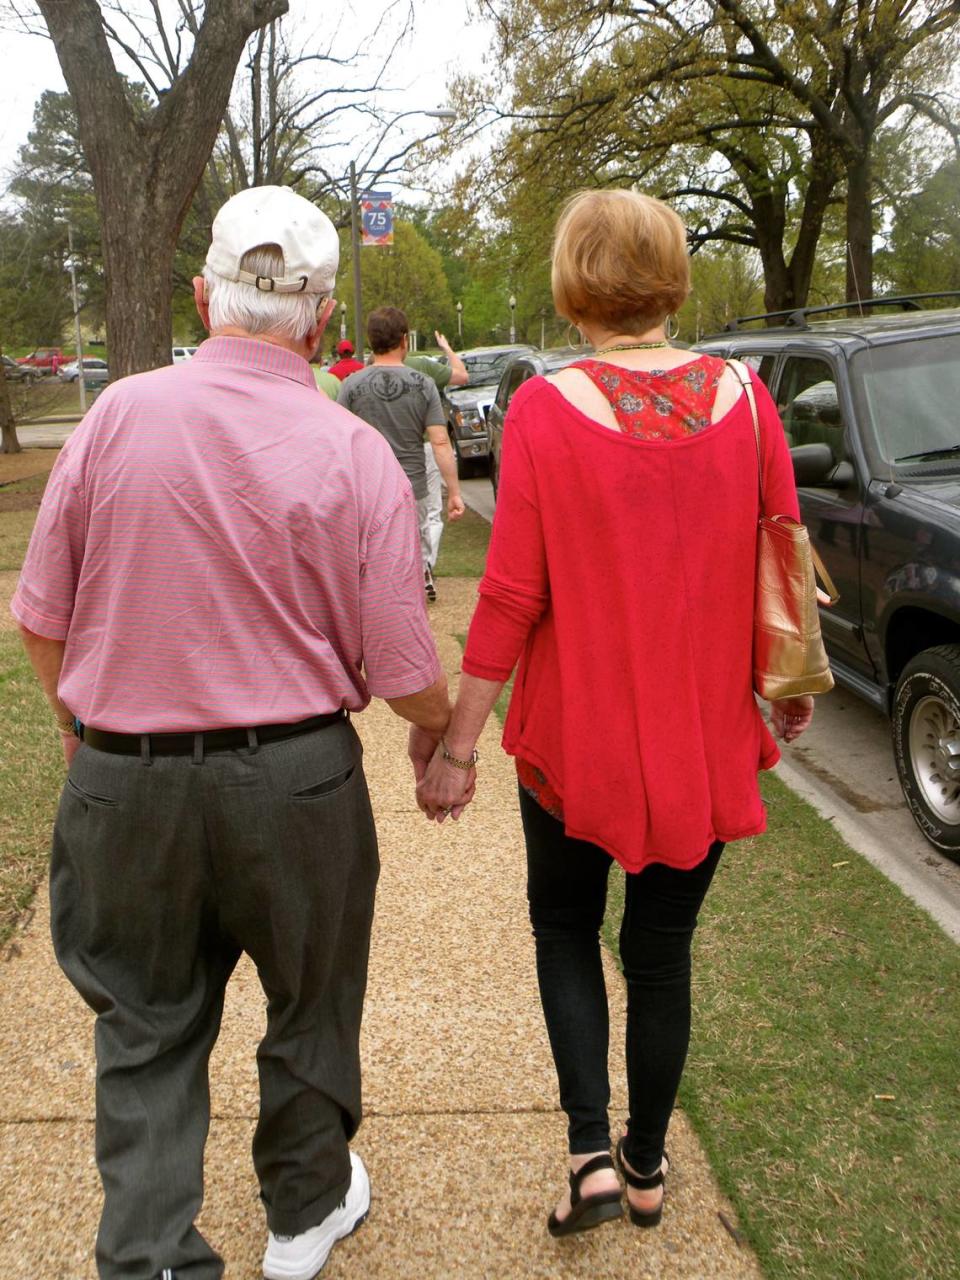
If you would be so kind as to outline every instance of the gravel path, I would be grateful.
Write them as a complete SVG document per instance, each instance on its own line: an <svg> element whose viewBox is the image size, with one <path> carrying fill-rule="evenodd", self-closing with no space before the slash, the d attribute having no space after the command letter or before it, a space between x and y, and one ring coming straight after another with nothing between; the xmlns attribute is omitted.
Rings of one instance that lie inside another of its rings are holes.
<svg viewBox="0 0 960 1280"><path fill-rule="evenodd" d="M459 824L429 825L416 810L404 749L406 728L379 702L358 718L380 834L382 865L363 1038L366 1118L355 1143L372 1173L373 1206L366 1226L334 1250L323 1278L498 1280L513 1278L633 1280L761 1277L756 1262L723 1228L717 1211L732 1219L684 1115L675 1114L669 1139L673 1168L663 1225L642 1233L624 1221L567 1241L550 1240L543 1224L564 1179L564 1123L539 1006L524 892L524 866L512 763L500 752L493 720L481 744L481 777L477 800ZM42 891L0 966L0 1222L0 1274L11 1280L95 1280L92 1248L99 1208L99 1183L93 1156L93 1075L91 1017L57 969L49 941L46 895ZM202 1227L226 1259L229 1280L256 1280L266 1235L249 1153L258 1102L254 1053L263 1025L263 1001L254 971L244 963L231 983L220 1040L211 1065L213 1110ZM446 669L455 674L477 584L444 579L431 612ZM626 1103L623 1073L624 987L609 956L614 1117L620 1120Z"/></svg>

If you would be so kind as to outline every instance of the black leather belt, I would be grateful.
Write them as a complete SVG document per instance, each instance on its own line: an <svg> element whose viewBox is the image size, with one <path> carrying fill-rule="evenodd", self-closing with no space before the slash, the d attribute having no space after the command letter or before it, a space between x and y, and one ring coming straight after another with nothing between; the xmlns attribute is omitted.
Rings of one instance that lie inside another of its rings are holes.
<svg viewBox="0 0 960 1280"><path fill-rule="evenodd" d="M97 750L109 753L132 755L187 755L256 747L260 744L308 733L342 721L346 713L341 710L334 713L319 715L295 723L262 725L245 728L220 729L194 733L128 734L102 731L89 726L83 726L80 735L85 744Z"/></svg>

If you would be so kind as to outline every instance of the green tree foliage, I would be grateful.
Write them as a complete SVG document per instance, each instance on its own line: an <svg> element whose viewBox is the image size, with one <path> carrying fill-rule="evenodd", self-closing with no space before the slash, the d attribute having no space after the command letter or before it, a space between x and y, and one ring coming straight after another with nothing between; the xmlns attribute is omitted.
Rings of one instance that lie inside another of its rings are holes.
<svg viewBox="0 0 960 1280"><path fill-rule="evenodd" d="M419 331L421 346L432 344L434 329L456 333L456 313L440 254L412 224L398 219L394 225L394 243L391 247L361 247L362 306L364 315L379 306L394 305L404 310L411 328ZM348 333L353 334L352 263L348 236L341 238L341 265L338 280L338 294L346 302ZM329 329L333 346L340 333L335 320Z"/></svg>
<svg viewBox="0 0 960 1280"><path fill-rule="evenodd" d="M635 0L630 5L596 0L572 6L561 0L488 0L485 8L496 16L498 45L490 73L455 86L465 133L488 121L508 125L485 162L457 190L477 193L510 227L526 263L543 254L560 199L576 188L634 184L676 202L688 220L694 247L716 241L756 248L762 261L768 308L797 306L805 300L813 282L818 243L835 201L844 202L849 288L870 293L879 140L920 116L949 132L953 127L946 101L939 97L956 48L957 0L905 4L900 0L812 0L802 3L749 0Z"/></svg>
<svg viewBox="0 0 960 1280"><path fill-rule="evenodd" d="M960 290L960 161L954 159L941 166L922 189L904 200L897 208L888 250L880 255L878 265L895 293L934 292L940 290Z"/></svg>

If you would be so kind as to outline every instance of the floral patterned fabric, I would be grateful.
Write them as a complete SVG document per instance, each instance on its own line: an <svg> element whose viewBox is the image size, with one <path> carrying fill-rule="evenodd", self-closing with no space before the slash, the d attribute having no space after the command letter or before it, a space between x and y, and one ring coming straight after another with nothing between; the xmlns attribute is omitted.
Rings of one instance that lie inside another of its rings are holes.
<svg viewBox="0 0 960 1280"><path fill-rule="evenodd" d="M585 359L570 366L584 372L608 400L623 433L640 439L657 440L678 439L695 434L711 424L718 385L726 367L724 360L708 355L703 355L674 369L643 371L630 370L595 359ZM563 821L563 799L541 771L529 762L518 758L516 764L520 786L554 818Z"/></svg>

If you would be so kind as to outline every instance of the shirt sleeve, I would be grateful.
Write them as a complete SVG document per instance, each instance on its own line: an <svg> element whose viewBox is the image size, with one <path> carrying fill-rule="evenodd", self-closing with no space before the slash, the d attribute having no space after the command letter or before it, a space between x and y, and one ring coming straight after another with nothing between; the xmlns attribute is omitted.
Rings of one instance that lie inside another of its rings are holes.
<svg viewBox="0 0 960 1280"><path fill-rule="evenodd" d="M11 606L11 611L18 622L30 631L50 639L63 640L68 634L84 555L85 533L85 510L81 488L71 473L66 452L61 454L50 475Z"/></svg>
<svg viewBox="0 0 960 1280"><path fill-rule="evenodd" d="M479 587L480 599L470 627L462 668L465 673L501 683L509 678L532 629L549 605L549 582L535 472L522 415L533 410L519 411L509 410L504 430L496 509L484 576Z"/></svg>
<svg viewBox="0 0 960 1280"><path fill-rule="evenodd" d="M337 403L351 410L352 390L345 379L341 384L338 392L336 396Z"/></svg>
<svg viewBox="0 0 960 1280"><path fill-rule="evenodd" d="M404 477L402 494L388 515L368 533L361 573L360 595L363 665L370 694L383 698L406 697L426 689L439 678L442 670L426 612L423 573L415 501L409 484Z"/></svg>
<svg viewBox="0 0 960 1280"><path fill-rule="evenodd" d="M424 374L428 401L426 426L445 426L446 420L437 388L435 383Z"/></svg>

